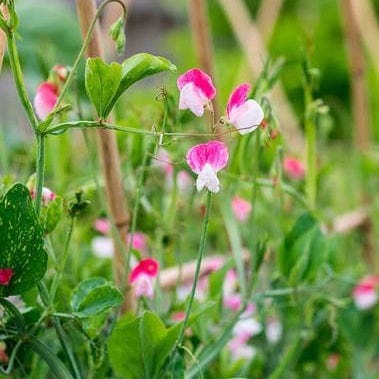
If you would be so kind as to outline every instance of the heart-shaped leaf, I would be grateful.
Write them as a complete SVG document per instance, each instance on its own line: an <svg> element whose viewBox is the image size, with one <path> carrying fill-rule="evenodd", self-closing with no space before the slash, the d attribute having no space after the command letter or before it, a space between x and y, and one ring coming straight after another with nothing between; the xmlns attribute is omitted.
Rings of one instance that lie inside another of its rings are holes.
<svg viewBox="0 0 379 379"><path fill-rule="evenodd" d="M75 288L71 301L71 305L75 315L80 318L85 318L99 315L112 307L120 305L123 299L123 296L119 290L105 279L103 278L91 278L83 281Z"/></svg>
<svg viewBox="0 0 379 379"><path fill-rule="evenodd" d="M121 65L115 62L108 64L104 63L100 58L89 58L86 63L85 76L85 85L87 93L98 114L101 119L106 119L109 113L105 110L108 109L118 90L121 82L122 74L122 70Z"/></svg>
<svg viewBox="0 0 379 379"><path fill-rule="evenodd" d="M43 230L35 211L29 191L24 185L18 183L9 189L0 203L0 269L11 269L13 274L8 285L0 285L0 296L6 296L19 294L28 290L34 286L41 280L45 273L47 268L47 255L44 247Z"/></svg>

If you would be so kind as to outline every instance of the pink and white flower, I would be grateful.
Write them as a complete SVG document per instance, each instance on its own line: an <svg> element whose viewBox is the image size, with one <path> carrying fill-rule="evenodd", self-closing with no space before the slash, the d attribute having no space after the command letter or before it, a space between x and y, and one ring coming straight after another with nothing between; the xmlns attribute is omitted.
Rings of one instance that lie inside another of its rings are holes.
<svg viewBox="0 0 379 379"><path fill-rule="evenodd" d="M0 269L0 285L5 286L6 286L9 284L14 273L12 269L10 268L2 268L4 269Z"/></svg>
<svg viewBox="0 0 379 379"><path fill-rule="evenodd" d="M58 99L58 87L54 84L50 82L46 81L38 86L34 100L34 107L38 117L40 120L44 120L48 115L52 111L56 104Z"/></svg>
<svg viewBox="0 0 379 379"><path fill-rule="evenodd" d="M94 225L95 230L99 232L104 235L108 235L110 233L111 229L111 225L108 219L104 218L98 218L100 219L96 219Z"/></svg>
<svg viewBox="0 0 379 379"><path fill-rule="evenodd" d="M252 132L258 128L264 117L263 111L260 105L253 99L247 99L251 88L247 82L234 89L229 98L226 111L228 120L233 126L237 128L240 134L243 135Z"/></svg>
<svg viewBox="0 0 379 379"><path fill-rule="evenodd" d="M285 157L283 163L283 168L285 173L289 178L297 180L301 180L304 178L305 174L305 167L303 163L298 159L294 157Z"/></svg>
<svg viewBox="0 0 379 379"><path fill-rule="evenodd" d="M369 275L361 280L354 288L352 294L354 302L357 308L361 310L365 310L373 307L378 301L377 288L379 284L379 275Z"/></svg>
<svg viewBox="0 0 379 379"><path fill-rule="evenodd" d="M181 110L190 109L196 116L201 117L204 113L204 106L210 102L216 95L216 90L212 82L211 77L199 69L194 68L189 70L179 77L177 81L177 85L180 91L179 108Z"/></svg>
<svg viewBox="0 0 379 379"><path fill-rule="evenodd" d="M208 143L200 144L193 147L187 152L187 162L190 167L198 176L196 182L196 187L199 192L205 187L211 192L216 193L220 191L220 184L216 173L227 165L229 156L228 150L225 144L219 141L209 141Z"/></svg>
<svg viewBox="0 0 379 379"><path fill-rule="evenodd" d="M55 200L56 196L56 194L48 188L47 187L43 187L42 190L42 203L44 206L48 205L51 201ZM35 198L36 192L35 194L35 189L32 189L30 192L32 199L36 199Z"/></svg>
<svg viewBox="0 0 379 379"><path fill-rule="evenodd" d="M140 261L132 270L129 276L129 283L133 285L136 297L144 296L150 298L152 298L154 294L154 286L155 278L157 277L159 268L159 263L152 258L147 258Z"/></svg>
<svg viewBox="0 0 379 379"><path fill-rule="evenodd" d="M228 346L229 349L231 354L231 357L233 361L237 361L242 359L248 361L252 360L256 354L256 349L252 346L248 345L244 340L238 337L234 337L229 341Z"/></svg>
<svg viewBox="0 0 379 379"><path fill-rule="evenodd" d="M251 212L252 207L250 202L238 196L234 196L232 200L232 209L235 217L238 221L243 222L247 220Z"/></svg>

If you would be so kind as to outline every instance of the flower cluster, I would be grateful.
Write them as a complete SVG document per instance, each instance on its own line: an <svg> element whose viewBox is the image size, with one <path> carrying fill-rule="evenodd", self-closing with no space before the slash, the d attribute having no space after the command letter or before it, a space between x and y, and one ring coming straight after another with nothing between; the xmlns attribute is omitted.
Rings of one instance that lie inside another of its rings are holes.
<svg viewBox="0 0 379 379"><path fill-rule="evenodd" d="M217 141L209 141L209 142L197 145L191 148L186 155L188 165L194 173L198 175L196 182L196 187L199 192L204 188L216 194L220 189L220 184L216 173L227 166L229 156L227 147L223 142ZM216 95L216 90L209 75L198 69L190 69L178 78L177 85L180 91L179 109L183 110L188 109L198 117L203 116L205 107L211 109L211 101ZM247 82L234 89L230 96L227 104L225 121L236 128L241 135L249 133L253 131L259 126L262 121L264 116L263 111L259 104L253 99L248 99L251 88Z"/></svg>

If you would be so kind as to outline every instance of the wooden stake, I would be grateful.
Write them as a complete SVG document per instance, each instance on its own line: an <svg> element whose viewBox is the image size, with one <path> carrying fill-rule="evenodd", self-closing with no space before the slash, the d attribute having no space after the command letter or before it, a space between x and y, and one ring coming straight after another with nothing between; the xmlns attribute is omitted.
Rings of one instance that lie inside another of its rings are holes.
<svg viewBox="0 0 379 379"><path fill-rule="evenodd" d="M270 38L272 33L281 10L283 4L283 0L265 0L261 2L256 19L256 23L257 27L261 34L264 41L268 41Z"/></svg>
<svg viewBox="0 0 379 379"><path fill-rule="evenodd" d="M103 173L105 181L107 200L109 211L118 230L121 241L126 243L128 229L129 219L125 202L120 163L120 159L118 150L116 136L113 132L104 130L98 130L98 136L99 146ZM96 5L95 0L76 0L77 10L83 39L86 34L90 24L96 13ZM124 262L123 255L116 238L114 240L114 247L115 255L113 264L115 281L118 286L122 286L121 280L124 272ZM104 57L100 36L100 30L97 24L87 51L87 57ZM129 290L125 297L124 311L134 309L134 299Z"/></svg>
<svg viewBox="0 0 379 379"><path fill-rule="evenodd" d="M206 0L189 0L189 13L191 32L193 36L194 44L199 64L202 69L214 79L213 48L212 40L209 26L207 4ZM217 122L219 118L219 111L218 104L215 97L212 101L214 116L214 120ZM218 132L222 130L216 127Z"/></svg>
<svg viewBox="0 0 379 379"><path fill-rule="evenodd" d="M4 55L7 44L6 34L0 28L0 72L1 72L3 60ZM8 12L6 7L3 3L1 6L0 4L0 12L4 17L6 20L8 17Z"/></svg>
<svg viewBox="0 0 379 379"><path fill-rule="evenodd" d="M248 9L242 0L219 0L234 32L248 60L252 74L257 78L261 72L267 55L261 35L258 29L251 19ZM283 132L290 150L294 152L298 152L304 150L304 139L299 127L298 122L290 104L287 99L285 94L280 84L273 88L272 93L275 105L278 111L279 118Z"/></svg>
<svg viewBox="0 0 379 379"><path fill-rule="evenodd" d="M367 93L365 83L365 67L364 50L360 40L358 26L353 9L352 3L357 0L341 0L341 8L345 25L348 56L351 68L352 105L354 118L354 139L356 148L360 150L365 150L370 144L370 132Z"/></svg>

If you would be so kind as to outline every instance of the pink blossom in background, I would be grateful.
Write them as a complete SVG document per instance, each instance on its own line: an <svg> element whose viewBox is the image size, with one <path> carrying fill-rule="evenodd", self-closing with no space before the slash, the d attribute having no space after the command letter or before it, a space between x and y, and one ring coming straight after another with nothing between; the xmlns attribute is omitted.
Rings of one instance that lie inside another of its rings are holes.
<svg viewBox="0 0 379 379"><path fill-rule="evenodd" d="M243 222L247 220L251 212L252 207L250 202L238 196L234 196L232 200L232 208L235 218L239 221Z"/></svg>
<svg viewBox="0 0 379 379"><path fill-rule="evenodd" d="M232 295L235 291L237 287L238 283L237 278L237 274L235 270L233 269L229 269L226 274L223 285L223 296L225 296Z"/></svg>
<svg viewBox="0 0 379 379"><path fill-rule="evenodd" d="M233 329L233 335L236 336L240 337L241 339L248 340L252 337L258 334L262 331L262 326L258 321L251 317L244 319L240 319L235 325Z"/></svg>
<svg viewBox="0 0 379 379"><path fill-rule="evenodd" d="M11 279L13 275L14 274L12 269L8 268L3 268L5 269L0 269L0 285L7 286L10 282Z"/></svg>
<svg viewBox="0 0 379 379"><path fill-rule="evenodd" d="M354 287L352 295L355 304L357 308L361 310L365 310L373 307L377 303L378 299L377 291L377 287L379 284L379 275L371 275L364 278Z"/></svg>
<svg viewBox="0 0 379 379"><path fill-rule="evenodd" d="M332 353L328 356L327 361L327 367L329 371L334 371L336 370L341 358L339 354L337 353Z"/></svg>
<svg viewBox="0 0 379 379"><path fill-rule="evenodd" d="M176 179L177 186L180 193L185 194L189 193L191 191L193 183L193 180L191 176L187 171L183 170L182 170L178 172Z"/></svg>
<svg viewBox="0 0 379 379"><path fill-rule="evenodd" d="M225 260L223 257L219 256L215 256L213 257L208 257L204 259L202 264L205 269L207 274L209 274L212 272L217 271L221 268L222 268L225 262Z"/></svg>
<svg viewBox="0 0 379 379"><path fill-rule="evenodd" d="M159 263L155 259L151 258L147 258L141 260L132 270L129 276L129 283L133 285L134 290L137 297L146 296L144 297L152 298L154 294L154 286L155 278L157 277L159 268Z"/></svg>
<svg viewBox="0 0 379 379"><path fill-rule="evenodd" d="M153 298L154 292L154 279L148 275L144 273L141 273L136 279L133 284L135 296L138 298L143 296L149 298Z"/></svg>
<svg viewBox="0 0 379 379"><path fill-rule="evenodd" d="M137 231L132 234L133 235L129 234L127 238L127 243L128 245L132 239L132 248L146 254L147 252L147 239L145 234Z"/></svg>
<svg viewBox="0 0 379 379"><path fill-rule="evenodd" d="M238 311L240 308L242 304L242 299L240 294L230 294L232 295L228 295L224 296L223 300L223 304L224 308L234 311Z"/></svg>
<svg viewBox="0 0 379 379"><path fill-rule="evenodd" d="M111 225L108 219L104 218L98 218L100 219L96 219L94 225L95 230L99 232L104 235L108 235L110 233L111 229Z"/></svg>
<svg viewBox="0 0 379 379"><path fill-rule="evenodd" d="M208 75L201 70L196 68L189 70L179 77L177 81L177 85L180 91L179 108L181 110L190 109L196 116L201 117L204 113L204 107L208 102L214 98L216 94L216 90L209 75Z"/></svg>
<svg viewBox="0 0 379 379"><path fill-rule="evenodd" d="M189 150L187 154L187 162L190 167L198 176L196 182L196 187L198 191L201 191L204 187L214 193L219 192L220 184L216 173L227 165L229 156L228 150L225 144L219 141L209 141L208 143L196 145Z"/></svg>
<svg viewBox="0 0 379 379"><path fill-rule="evenodd" d="M304 178L305 174L305 167L303 163L298 159L294 157L285 157L284 160L283 164L283 168L285 173L288 177L296 180L300 180Z"/></svg>
<svg viewBox="0 0 379 379"><path fill-rule="evenodd" d="M256 354L256 349L252 346L248 345L244 340L238 337L234 337L229 341L227 346L228 346L233 361L237 361L241 359L249 361L253 359Z"/></svg>
<svg viewBox="0 0 379 379"><path fill-rule="evenodd" d="M200 277L196 288L195 295L195 299L196 299L201 302L201 301L205 301L207 298L207 294L209 285L208 281L208 277L209 276L205 275L201 277ZM177 296L180 301L185 301L190 294L192 289L192 282L182 285L177 288Z"/></svg>
<svg viewBox="0 0 379 379"><path fill-rule="evenodd" d="M38 86L34 100L34 107L38 117L40 120L44 120L53 109L56 104L58 97L58 87L54 84L50 82L44 82Z"/></svg>
<svg viewBox="0 0 379 379"><path fill-rule="evenodd" d="M274 344L278 343L281 338L282 334L282 325L280 321L276 319L270 319L266 324L265 332L267 340L272 344Z"/></svg>
<svg viewBox="0 0 379 379"><path fill-rule="evenodd" d="M186 313L183 311L180 311L172 313L171 318L172 321L179 322L183 321L185 318Z"/></svg>
<svg viewBox="0 0 379 379"><path fill-rule="evenodd" d="M56 198L56 194L46 187L43 187L42 190L42 204L46 206L47 205ZM35 189L32 189L30 192L32 198L34 201L35 197L36 193L35 194Z"/></svg>
<svg viewBox="0 0 379 379"><path fill-rule="evenodd" d="M258 128L264 117L263 111L260 105L253 99L247 99L251 88L248 83L244 83L233 90L228 101L227 108L227 116L230 123L237 128L240 134L243 135L251 132Z"/></svg>
<svg viewBox="0 0 379 379"><path fill-rule="evenodd" d="M172 177L173 173L173 165L169 154L165 149L161 148L160 148L157 154L156 158L153 162L153 166L160 168L168 177Z"/></svg>

